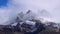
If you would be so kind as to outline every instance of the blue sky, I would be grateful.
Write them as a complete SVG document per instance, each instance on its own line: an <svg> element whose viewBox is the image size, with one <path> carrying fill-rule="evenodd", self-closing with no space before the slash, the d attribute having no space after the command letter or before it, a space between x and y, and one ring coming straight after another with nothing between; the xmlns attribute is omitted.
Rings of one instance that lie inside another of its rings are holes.
<svg viewBox="0 0 60 34"><path fill-rule="evenodd" d="M8 3L8 0L0 0L0 9L2 7L6 7Z"/></svg>

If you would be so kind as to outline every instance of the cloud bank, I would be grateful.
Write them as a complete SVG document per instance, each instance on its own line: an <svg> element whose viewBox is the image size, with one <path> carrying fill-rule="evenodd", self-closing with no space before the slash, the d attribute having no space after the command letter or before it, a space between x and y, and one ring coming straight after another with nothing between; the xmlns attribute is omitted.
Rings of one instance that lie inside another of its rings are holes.
<svg viewBox="0 0 60 34"><path fill-rule="evenodd" d="M51 19L57 23L59 23L60 22L60 15L59 15L60 14L60 5L59 4L60 4L60 0L9 0L8 4L7 4L7 7L0 8L0 24L3 24L4 23L4 24L9 24L8 22L11 21L12 23L13 21L16 18L16 15L20 12L22 11L26 12L27 10L29 10L29 9L32 10L32 12L33 12L39 16L40 15L41 16L42 14L40 14L42 10L46 10L46 12L48 12L47 14L44 11L42 12L43 13L43 16L42 17ZM49 17L48 15L50 15ZM44 16L44 15L46 15ZM49 14L48 13L49 13ZM39 14L39 15L38 14ZM48 14L48 15L47 14Z"/></svg>
<svg viewBox="0 0 60 34"><path fill-rule="evenodd" d="M43 17L46 17L44 15L48 16L46 18L49 18L52 19L53 21L55 21L55 22L60 22L60 15L59 14L60 14L60 5L59 5L60 4L60 0L13 0L15 2L15 4L19 4L21 6L21 8L23 8L23 10L28 10L28 9L31 9L32 11L38 15L39 14L40 15L40 13L39 12L41 12L42 10L45 10L46 12L48 12L48 15L45 13L45 14L43 14ZM50 15L49 17L48 15ZM42 14L41 15L42 15Z"/></svg>

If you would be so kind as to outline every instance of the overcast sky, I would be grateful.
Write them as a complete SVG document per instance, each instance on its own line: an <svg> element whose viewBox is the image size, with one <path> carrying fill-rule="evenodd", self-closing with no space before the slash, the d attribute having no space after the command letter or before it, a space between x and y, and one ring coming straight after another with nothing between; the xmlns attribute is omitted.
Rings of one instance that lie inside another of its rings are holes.
<svg viewBox="0 0 60 34"><path fill-rule="evenodd" d="M32 10L34 13L37 13L38 15L39 11L45 10L50 13L52 15L54 16L52 17L54 21L56 21L56 22L60 22L60 0L0 0L0 22L2 25L5 22L9 20L13 20L11 19L12 18L14 19L15 15L17 15L17 13L19 13L20 11L26 11L29 10L29 9ZM49 17L51 17L49 16ZM48 14L49 15L49 14ZM47 18L48 18L48 17Z"/></svg>

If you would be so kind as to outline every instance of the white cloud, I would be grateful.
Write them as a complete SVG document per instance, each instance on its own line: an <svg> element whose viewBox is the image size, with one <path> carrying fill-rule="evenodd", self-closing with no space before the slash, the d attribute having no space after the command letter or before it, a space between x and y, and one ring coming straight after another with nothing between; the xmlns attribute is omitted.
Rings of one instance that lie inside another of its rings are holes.
<svg viewBox="0 0 60 34"><path fill-rule="evenodd" d="M38 10L42 10L45 9L46 10L53 15L54 19L52 19L56 21L56 19L58 23L60 20L60 14L59 16L60 12L60 0L12 0L8 3L8 7L2 8L0 8L0 23L4 24L2 23L2 19L4 23L5 22L9 20L13 21L12 20L11 18L15 19L14 18L16 14L17 16L17 13L21 11L25 11L29 9L30 9L34 12L36 13L37 12L38 14Z"/></svg>
<svg viewBox="0 0 60 34"><path fill-rule="evenodd" d="M21 6L25 8L23 9L30 9L34 11L34 12L38 12L38 10L45 9L46 10L53 15L53 18L52 19L57 22L60 22L60 14L59 16L60 12L60 7L59 9L60 5L60 0L12 0L15 2L20 5L23 5Z"/></svg>

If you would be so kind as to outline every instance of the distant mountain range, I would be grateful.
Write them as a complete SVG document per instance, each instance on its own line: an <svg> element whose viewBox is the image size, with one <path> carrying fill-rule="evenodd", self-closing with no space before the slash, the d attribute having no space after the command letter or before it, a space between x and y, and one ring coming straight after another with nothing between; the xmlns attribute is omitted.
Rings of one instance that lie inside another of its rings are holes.
<svg viewBox="0 0 60 34"><path fill-rule="evenodd" d="M15 19L15 22L13 22L8 25L0 25L0 32L9 33L11 34L11 33L16 33L19 32L19 33L24 33L24 34L35 34L40 32L42 32L42 31L46 33L49 33L49 30L51 33L53 32L55 33L58 32L59 33L60 32L59 30L60 30L60 24L57 24L57 23L53 22L48 19L45 19L45 18L39 16L39 17L35 17L34 15L33 16L30 10L29 11L27 11L27 14L25 14L22 12L18 14L17 18ZM43 13L43 16L46 13L43 11L41 13ZM48 31L48 32L45 32L45 30ZM28 14L28 16L24 16ZM29 18L27 19L27 17ZM31 15L30 14L31 14ZM26 18L25 17L26 17ZM25 19L24 18L25 18Z"/></svg>

